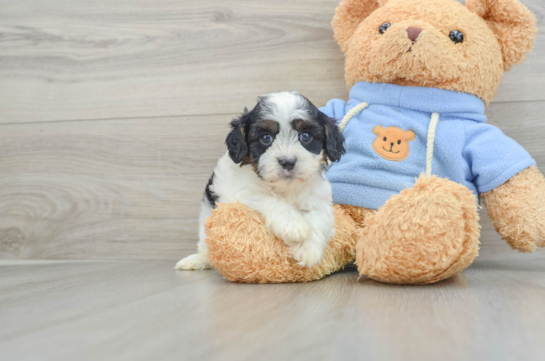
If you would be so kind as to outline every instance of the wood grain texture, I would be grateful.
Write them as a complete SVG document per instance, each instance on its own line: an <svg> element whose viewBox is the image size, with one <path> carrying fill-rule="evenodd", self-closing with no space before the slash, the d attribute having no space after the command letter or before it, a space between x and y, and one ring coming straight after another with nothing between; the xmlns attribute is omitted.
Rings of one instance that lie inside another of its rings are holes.
<svg viewBox="0 0 545 361"><path fill-rule="evenodd" d="M480 360L541 360L545 350L544 343L545 265L541 262L477 262L461 274L437 284L422 286L399 286L382 284L366 279L357 281L357 272L352 267L320 281L301 284L253 285L228 283L215 271L174 271L171 262L87 262L5 265L0 262L0 352L3 360L104 360L257 360L410 360Z"/></svg>
<svg viewBox="0 0 545 361"><path fill-rule="evenodd" d="M224 151L223 141L231 115L190 117L92 121L4 125L0 139L0 217L0 258L99 259L175 259L195 249L198 209L206 181L210 176L217 159Z"/></svg>
<svg viewBox="0 0 545 361"><path fill-rule="evenodd" d="M17 259L162 259L175 260L194 252L197 240L197 220L203 189L217 159L224 151L223 141L232 115L224 115L41 123L0 125L0 231L0 258ZM529 151L544 171L545 147L542 138L545 133L545 101L492 104L487 110L491 124L497 125ZM511 250L498 236L483 209L481 213L483 225L481 259L512 259L516 260L545 259L545 249L540 249L530 255Z"/></svg>
<svg viewBox="0 0 545 361"><path fill-rule="evenodd" d="M333 39L330 23L338 0L284 0L278 1L222 0L145 0L136 2L127 0L61 0L47 3L37 0L1 1L0 20L0 123L8 123L87 119L126 118L229 113L239 112L242 106L252 102L257 95L280 90L298 90L320 105L332 98L345 98L347 94L343 80L344 57ZM545 100L545 37L539 35L533 52L525 63L506 74L495 102L532 101ZM545 28L545 3L541 0L523 0L536 15L541 33Z"/></svg>

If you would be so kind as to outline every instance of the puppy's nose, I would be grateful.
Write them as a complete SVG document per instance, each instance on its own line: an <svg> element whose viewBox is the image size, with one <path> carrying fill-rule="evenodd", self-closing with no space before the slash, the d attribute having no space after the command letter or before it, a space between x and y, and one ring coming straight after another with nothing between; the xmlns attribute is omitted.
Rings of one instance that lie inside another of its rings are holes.
<svg viewBox="0 0 545 361"><path fill-rule="evenodd" d="M394 145L393 141L391 144L392 148Z"/></svg>
<svg viewBox="0 0 545 361"><path fill-rule="evenodd" d="M282 168L287 170L290 171L293 169L296 163L297 159L293 158L294 159L280 158L282 159L278 159L279 164L283 167Z"/></svg>
<svg viewBox="0 0 545 361"><path fill-rule="evenodd" d="M411 41L415 42L417 38L422 31L422 29L415 27L410 27L406 29L408 36Z"/></svg>

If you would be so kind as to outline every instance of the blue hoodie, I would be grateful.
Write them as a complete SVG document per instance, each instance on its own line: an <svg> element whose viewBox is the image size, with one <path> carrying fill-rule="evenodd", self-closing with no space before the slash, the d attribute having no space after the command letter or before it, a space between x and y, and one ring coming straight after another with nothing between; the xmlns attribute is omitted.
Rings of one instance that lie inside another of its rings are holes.
<svg viewBox="0 0 545 361"><path fill-rule="evenodd" d="M425 172L428 129L433 112L440 113L436 131L432 164L432 174L463 184L476 195L496 188L521 171L535 164L528 152L512 139L504 135L497 127L486 124L483 101L476 96L465 93L434 88L400 86L391 84L360 82L351 87L349 102L338 99L330 100L321 111L340 122L347 112L360 103L367 102L369 106L355 115L348 123L343 131L346 153L338 163L333 163L326 174L332 185L334 203L378 209L393 195L408 187L412 187L420 174ZM404 159L388 159L388 154L397 157L395 153L384 153L397 148L398 140L388 141L382 155L375 151L372 144L379 136L381 141L387 138L372 132L379 125L385 129L397 127L398 131L409 135L408 151Z"/></svg>

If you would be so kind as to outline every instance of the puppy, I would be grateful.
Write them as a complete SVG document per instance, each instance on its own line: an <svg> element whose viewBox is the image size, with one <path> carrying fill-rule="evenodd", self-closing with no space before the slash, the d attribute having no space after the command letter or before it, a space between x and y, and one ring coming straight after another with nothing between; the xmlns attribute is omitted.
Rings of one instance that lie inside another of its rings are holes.
<svg viewBox="0 0 545 361"><path fill-rule="evenodd" d="M205 189L199 221L199 233L198 252L177 262L176 269L204 269L213 267L208 261L205 228L205 222L218 202L225 203L238 201L257 211L263 218L267 230L285 242L292 257L302 266L311 267L320 263L327 242L335 233L331 187L324 175L328 159L333 162L338 161L344 152L344 140L333 119L320 112L308 99L295 92L278 92L261 97L252 112L245 109L243 114L231 122L231 130L226 139L228 152L220 158Z"/></svg>

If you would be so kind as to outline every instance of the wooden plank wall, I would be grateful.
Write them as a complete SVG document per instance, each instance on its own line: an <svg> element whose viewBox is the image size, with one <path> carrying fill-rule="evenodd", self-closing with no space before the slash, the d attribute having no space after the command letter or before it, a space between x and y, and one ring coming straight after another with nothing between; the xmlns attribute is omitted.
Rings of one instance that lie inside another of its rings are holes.
<svg viewBox="0 0 545 361"><path fill-rule="evenodd" d="M320 106L330 99L347 97L343 76L343 56L333 39L330 23L338 0L281 0L270 2L243 0L98 0L18 1L0 0L0 258L27 259L176 259L193 251L196 243L198 206L204 185L218 156L224 151L223 142L229 120L246 106L253 106L257 95L280 90L298 90ZM534 50L526 62L506 74L497 97L487 110L490 121L525 146L545 172L545 35L545 3L541 0L523 0L536 13L541 33ZM525 256L512 250L497 236L483 211L482 259L545 259L545 249Z"/></svg>

